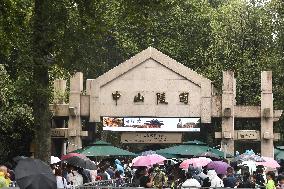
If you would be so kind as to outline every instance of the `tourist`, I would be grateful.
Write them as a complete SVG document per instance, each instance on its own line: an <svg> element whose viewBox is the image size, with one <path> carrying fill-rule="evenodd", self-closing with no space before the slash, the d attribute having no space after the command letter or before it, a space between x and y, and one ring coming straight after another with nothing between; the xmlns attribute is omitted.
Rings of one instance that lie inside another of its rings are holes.
<svg viewBox="0 0 284 189"><path fill-rule="evenodd" d="M54 172L56 177L57 187L59 189L65 189L70 188L70 187L67 182L67 181L62 175L62 169L59 167L55 167Z"/></svg>
<svg viewBox="0 0 284 189"><path fill-rule="evenodd" d="M256 181L256 187L264 187L265 183L265 180L263 174L263 169L259 167L256 169L255 179Z"/></svg>
<svg viewBox="0 0 284 189"><path fill-rule="evenodd" d="M161 188L165 187L165 186L167 183L167 178L164 172L159 168L159 164L155 164L154 166L153 164L153 171L152 175L153 179L153 186L156 188Z"/></svg>
<svg viewBox="0 0 284 189"><path fill-rule="evenodd" d="M124 175L124 168L121 162L117 159L115 161L115 167L116 169L114 170L117 170L121 172L123 177Z"/></svg>
<svg viewBox="0 0 284 189"><path fill-rule="evenodd" d="M250 179L250 177L251 179L250 174L249 172L244 172L243 175L243 180L239 183L238 188L255 188L255 183L252 183L254 182Z"/></svg>
<svg viewBox="0 0 284 189"><path fill-rule="evenodd" d="M153 186L153 177L149 174L151 174L152 170L147 171L147 169L145 166L142 170L143 176L140 177L139 182L139 187L150 188L154 187Z"/></svg>
<svg viewBox="0 0 284 189"><path fill-rule="evenodd" d="M228 167L227 170L227 174L225 178L223 179L224 187L229 188L234 188L236 185L237 180L235 176L234 175L234 169L232 167Z"/></svg>
<svg viewBox="0 0 284 189"><path fill-rule="evenodd" d="M83 184L91 182L91 177L90 173L87 169L79 168L78 169L78 173L82 175L83 179L83 183L85 183Z"/></svg>
<svg viewBox="0 0 284 189"><path fill-rule="evenodd" d="M192 188L201 187L201 185L198 181L197 179L193 178L193 174L192 176L191 172L189 172L186 174L187 180L182 184L181 188Z"/></svg>
<svg viewBox="0 0 284 189"><path fill-rule="evenodd" d="M78 172L75 168L75 167L69 165L68 167L68 171L67 180L70 185L74 186L78 186L83 185L83 179L82 175L78 173Z"/></svg>
<svg viewBox="0 0 284 189"><path fill-rule="evenodd" d="M202 172L200 169L196 168L191 165L189 165L188 170L188 171L192 176L195 180L196 179L202 186L202 179L199 174Z"/></svg>
<svg viewBox="0 0 284 189"><path fill-rule="evenodd" d="M208 171L206 167L203 169L203 174L207 176L203 179L202 186L203 187L210 187L211 185L209 178L207 174L208 174Z"/></svg>
<svg viewBox="0 0 284 189"><path fill-rule="evenodd" d="M282 174L280 174L277 179L278 181L277 189L284 189L284 175Z"/></svg>
<svg viewBox="0 0 284 189"><path fill-rule="evenodd" d="M141 176L142 178L145 174L145 171L146 167L139 167L134 173L132 179L132 186L134 187L138 187L140 186L140 182Z"/></svg>
<svg viewBox="0 0 284 189"><path fill-rule="evenodd" d="M274 189L276 188L275 177L275 173L272 171L270 171L266 173L267 182L265 186L266 189Z"/></svg>
<svg viewBox="0 0 284 189"><path fill-rule="evenodd" d="M219 187L224 187L223 181L218 177L216 171L214 170L209 170L207 174L207 175L209 178L210 183L211 183L210 187L216 187L214 188Z"/></svg>
<svg viewBox="0 0 284 189"><path fill-rule="evenodd" d="M8 168L6 166L2 165L1 167L0 165L0 171L4 176L5 181L7 186L9 186L11 182L10 175L8 172Z"/></svg>
<svg viewBox="0 0 284 189"><path fill-rule="evenodd" d="M101 180L110 180L111 179L110 176L106 171L105 167L101 167L101 168L97 170L97 177L98 175L100 179L101 177Z"/></svg>
<svg viewBox="0 0 284 189"><path fill-rule="evenodd" d="M122 173L120 171L116 170L114 178L115 180L115 187L121 187L124 183L123 177L121 175Z"/></svg>
<svg viewBox="0 0 284 189"><path fill-rule="evenodd" d="M1 167L0 165L0 188L9 187L9 184L7 182L5 176L6 178L5 170L2 165Z"/></svg>

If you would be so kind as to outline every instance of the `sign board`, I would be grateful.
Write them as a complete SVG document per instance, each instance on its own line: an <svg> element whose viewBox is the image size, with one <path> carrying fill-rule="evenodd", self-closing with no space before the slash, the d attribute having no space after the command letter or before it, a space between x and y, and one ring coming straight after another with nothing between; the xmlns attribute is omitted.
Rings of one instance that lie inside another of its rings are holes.
<svg viewBox="0 0 284 189"><path fill-rule="evenodd" d="M68 128L52 128L51 131L51 137L56 138L67 138L68 134Z"/></svg>
<svg viewBox="0 0 284 189"><path fill-rule="evenodd" d="M200 118L175 118L169 117L165 118L155 117L104 117L102 118L103 126L103 130L116 131L136 131L134 132L141 131L155 131L162 132L160 131L167 132L199 132L200 130Z"/></svg>
<svg viewBox="0 0 284 189"><path fill-rule="evenodd" d="M259 139L259 131L255 130L238 130L237 133L237 139L240 140L255 140Z"/></svg>
<svg viewBox="0 0 284 189"><path fill-rule="evenodd" d="M123 132L121 135L121 142L124 143L150 143L154 144L161 143L181 143L182 141L182 133L139 133L127 132Z"/></svg>

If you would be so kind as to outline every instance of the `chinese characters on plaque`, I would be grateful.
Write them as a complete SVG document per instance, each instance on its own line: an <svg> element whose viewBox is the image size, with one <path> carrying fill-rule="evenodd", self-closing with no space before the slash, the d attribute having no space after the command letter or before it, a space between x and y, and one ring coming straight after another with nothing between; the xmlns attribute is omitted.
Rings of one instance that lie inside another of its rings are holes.
<svg viewBox="0 0 284 189"><path fill-rule="evenodd" d="M112 93L112 97L116 104L117 106L117 102L121 96L121 94L117 91L114 93Z"/></svg>
<svg viewBox="0 0 284 189"><path fill-rule="evenodd" d="M166 96L165 92L161 93L156 93L157 99L157 104L168 104L168 102L166 100Z"/></svg>
<svg viewBox="0 0 284 189"><path fill-rule="evenodd" d="M156 104L168 104L167 100L166 99L166 93L164 92L160 92L156 93ZM184 104L188 104L189 100L189 92L184 92L180 93L178 97L179 97L179 102L183 103ZM134 98L133 102L135 103L140 102L144 103L144 97L140 92L135 95ZM112 97L115 102L116 106L117 105L117 101L120 99L121 95L117 90L115 93L112 93Z"/></svg>
<svg viewBox="0 0 284 189"><path fill-rule="evenodd" d="M185 104L188 104L188 99L189 93L187 92L182 92L184 93L180 93L179 97L180 101L181 102Z"/></svg>

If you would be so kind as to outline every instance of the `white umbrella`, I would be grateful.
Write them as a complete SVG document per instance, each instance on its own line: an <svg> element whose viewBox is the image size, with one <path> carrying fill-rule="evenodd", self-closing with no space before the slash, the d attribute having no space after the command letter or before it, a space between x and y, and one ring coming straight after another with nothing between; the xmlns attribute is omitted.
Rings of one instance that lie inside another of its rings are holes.
<svg viewBox="0 0 284 189"><path fill-rule="evenodd" d="M255 170L256 172L256 169L257 165L255 161L244 161L240 164L238 165L243 165L248 167L249 168L249 172L252 174Z"/></svg>
<svg viewBox="0 0 284 189"><path fill-rule="evenodd" d="M53 156L51 156L51 163L49 164L55 164L61 161L60 158Z"/></svg>

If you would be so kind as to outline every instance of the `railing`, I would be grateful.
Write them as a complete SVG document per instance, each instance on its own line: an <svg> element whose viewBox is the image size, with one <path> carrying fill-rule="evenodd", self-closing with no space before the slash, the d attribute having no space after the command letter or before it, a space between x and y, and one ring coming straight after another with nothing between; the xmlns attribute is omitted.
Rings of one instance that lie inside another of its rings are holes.
<svg viewBox="0 0 284 189"><path fill-rule="evenodd" d="M119 180L114 179L112 180L106 180L93 182L84 184L85 185L74 187L77 189L101 189L99 188L106 189L122 189L120 188L129 189L133 189L144 188L142 187L133 187L130 183L123 179L123 182L119 183L117 181ZM180 185L173 188L180 189L184 189L188 188L193 189L227 189L229 188L219 187L181 187L181 183ZM258 189L263 189L266 187L255 187ZM250 188L239 188L242 189L252 189ZM171 188L169 187L163 187L166 188Z"/></svg>

